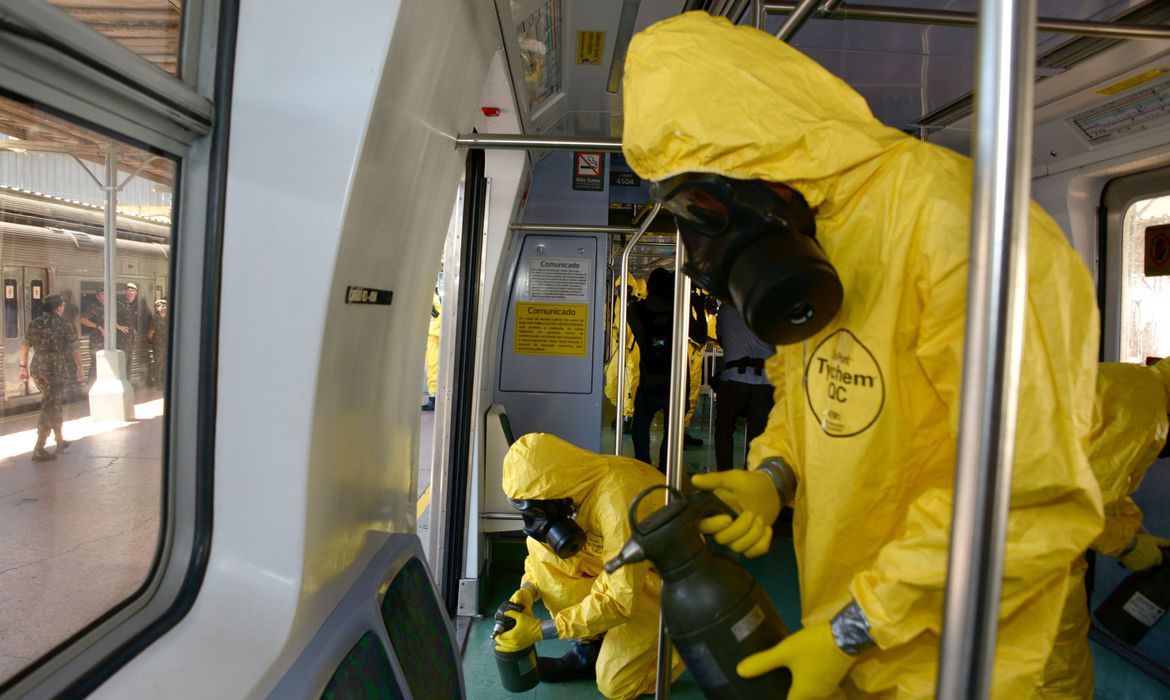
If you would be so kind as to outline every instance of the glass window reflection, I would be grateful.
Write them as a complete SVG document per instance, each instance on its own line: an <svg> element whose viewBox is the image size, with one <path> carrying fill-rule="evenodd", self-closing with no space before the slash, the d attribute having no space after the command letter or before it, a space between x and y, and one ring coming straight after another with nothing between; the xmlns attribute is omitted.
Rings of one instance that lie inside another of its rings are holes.
<svg viewBox="0 0 1170 700"><path fill-rule="evenodd" d="M168 307L175 161L116 140L23 103L0 98L0 282L4 300L0 363L4 391L0 399L0 611L0 685L55 647L130 599L146 582L160 546L166 375L170 320ZM116 240L113 265L107 270L105 261L107 182L113 180Z"/></svg>

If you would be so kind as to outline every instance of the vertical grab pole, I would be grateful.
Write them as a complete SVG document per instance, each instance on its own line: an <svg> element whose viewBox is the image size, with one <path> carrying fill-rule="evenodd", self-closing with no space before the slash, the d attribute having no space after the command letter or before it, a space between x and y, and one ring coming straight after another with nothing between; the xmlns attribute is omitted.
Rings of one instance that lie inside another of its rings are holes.
<svg viewBox="0 0 1170 700"><path fill-rule="evenodd" d="M667 406L667 426L663 439L669 441L665 469L667 484L675 489L681 490L682 485L686 404L688 396L687 381L689 376L687 354L689 343L690 298L691 286L690 278L683 274L684 248L680 235L676 240L675 261L675 279L673 313L673 330L669 400ZM670 691L672 656L669 638L666 631L664 618L660 615L656 700L668 700ZM668 503L671 496L668 490L667 495Z"/></svg>
<svg viewBox="0 0 1170 700"><path fill-rule="evenodd" d="M950 554L941 641L937 697L949 700L987 698L991 692L1013 463L1026 296L1036 12L1036 0L980 0L979 17L975 160L966 326Z"/></svg>
<svg viewBox="0 0 1170 700"><path fill-rule="evenodd" d="M626 393L625 388L626 366L627 324L629 259L633 249L648 229L661 208L661 203L655 203L645 220L623 250L621 261L619 327L617 338L619 342L614 362L618 360L616 402L615 435L614 455L622 455L624 413Z"/></svg>

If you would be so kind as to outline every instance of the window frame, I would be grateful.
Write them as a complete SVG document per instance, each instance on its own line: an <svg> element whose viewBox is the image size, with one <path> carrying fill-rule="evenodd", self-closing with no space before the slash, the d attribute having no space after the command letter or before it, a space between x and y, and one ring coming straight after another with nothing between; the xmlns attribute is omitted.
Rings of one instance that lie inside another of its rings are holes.
<svg viewBox="0 0 1170 700"><path fill-rule="evenodd" d="M1112 179L1103 187L1100 203L1100 220L1098 228L1098 300L1101 313L1101 361L1119 362L1121 337L1121 295L1125 216L1133 204L1141 200L1170 195L1170 164L1157 168Z"/></svg>
<svg viewBox="0 0 1170 700"><path fill-rule="evenodd" d="M0 90L97 131L177 157L169 295L172 321L170 363L167 379L159 547L150 577L137 593L0 686L0 698L78 696L89 693L175 624L191 609L201 584L210 552L215 422L218 312L232 66L239 0L185 0L180 41L180 80L55 7L26 0L0 0Z"/></svg>

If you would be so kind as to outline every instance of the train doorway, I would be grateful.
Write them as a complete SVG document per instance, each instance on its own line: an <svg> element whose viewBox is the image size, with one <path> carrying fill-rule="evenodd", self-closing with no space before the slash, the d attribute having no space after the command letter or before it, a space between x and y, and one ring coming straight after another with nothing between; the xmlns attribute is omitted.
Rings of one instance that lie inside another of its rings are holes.
<svg viewBox="0 0 1170 700"><path fill-rule="evenodd" d="M19 380L19 351L24 340L24 333L29 323L42 313L43 297L48 294L48 270L43 267L3 267L4 321L4 360L5 398L10 399L40 393L33 382Z"/></svg>

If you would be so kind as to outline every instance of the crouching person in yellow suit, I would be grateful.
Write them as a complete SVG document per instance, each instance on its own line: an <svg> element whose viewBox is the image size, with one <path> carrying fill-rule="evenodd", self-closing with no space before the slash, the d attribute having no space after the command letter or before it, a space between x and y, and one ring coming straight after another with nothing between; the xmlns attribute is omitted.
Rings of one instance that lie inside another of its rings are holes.
<svg viewBox="0 0 1170 700"><path fill-rule="evenodd" d="M1119 560L1128 570L1141 571L1160 564L1162 559L1161 549L1170 545L1170 540L1142 531L1143 514L1131 497L1166 444L1170 409L1170 359L1164 359L1154 367L1117 363L1104 363L1099 366L1093 413L1093 429L1090 437L1089 464L1101 488L1104 502L1105 529L1090 546L1094 551ZM1088 562L1081 558L1073 563L1073 576L1052 653L1045 668L1043 685L1046 696L1088 698L1094 695L1093 663L1087 637L1090 624L1084 577Z"/></svg>
<svg viewBox="0 0 1170 700"><path fill-rule="evenodd" d="M539 657L542 682L557 682L596 677L598 690L607 698L626 699L652 692L655 686L661 580L645 562L606 574L603 562L616 556L631 534L628 518L629 503L645 488L665 483L662 474L649 465L630 458L597 455L548 434L527 434L513 445L504 459L503 486L505 493L524 518L528 552L522 584L509 600L524 607L523 612L507 612L518 624L496 638L496 650L517 651L549 638L573 640L571 650L559 659ZM532 615L535 600L542 600L552 617L543 621ZM683 671L682 661L675 655L672 671L672 681Z"/></svg>

